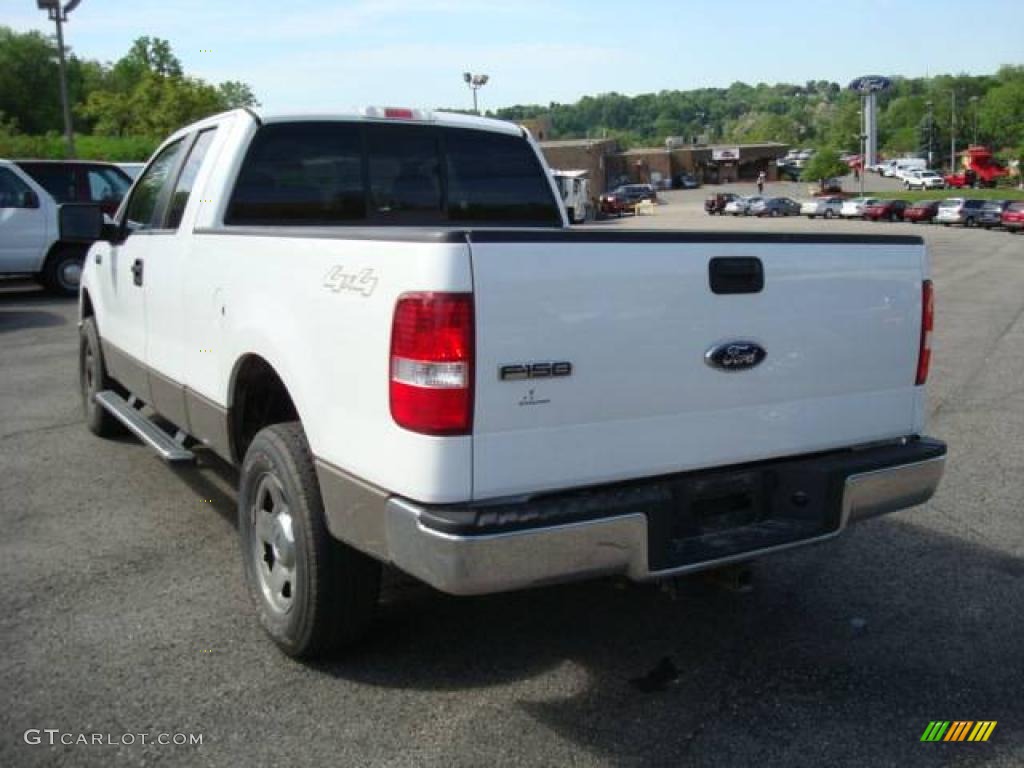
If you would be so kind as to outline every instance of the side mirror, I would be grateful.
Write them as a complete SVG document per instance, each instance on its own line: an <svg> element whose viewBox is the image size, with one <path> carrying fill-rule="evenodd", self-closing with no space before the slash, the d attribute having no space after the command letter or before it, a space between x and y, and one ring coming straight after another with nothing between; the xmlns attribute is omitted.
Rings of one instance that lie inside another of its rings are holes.
<svg viewBox="0 0 1024 768"><path fill-rule="evenodd" d="M102 238L104 226L104 216L100 205L88 203L66 203L60 205L58 214L59 232L59 239L65 242L92 243Z"/></svg>
<svg viewBox="0 0 1024 768"><path fill-rule="evenodd" d="M102 205L87 203L69 203L59 206L59 236L62 241L69 242L90 243L98 241L107 241L117 245L125 240L125 229L112 220L102 210Z"/></svg>

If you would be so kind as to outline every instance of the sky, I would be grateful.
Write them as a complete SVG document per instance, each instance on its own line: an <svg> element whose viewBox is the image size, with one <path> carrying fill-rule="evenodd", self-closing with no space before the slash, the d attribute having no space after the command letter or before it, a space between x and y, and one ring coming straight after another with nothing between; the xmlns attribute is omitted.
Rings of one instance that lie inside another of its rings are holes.
<svg viewBox="0 0 1024 768"><path fill-rule="evenodd" d="M1024 64L1024 0L989 0L976 6L957 0L730 0L629 1L571 0L82 0L66 28L66 42L79 56L112 62L124 54L137 36L167 38L189 74L217 83L226 79L247 81L267 110L322 110L374 105L470 108L473 100L461 77L464 71L489 74L490 81L480 92L480 108L575 101L584 95L615 91L631 95L662 90L727 86L734 81L776 83L824 79L844 84L862 74L918 76L943 73L991 74L1002 64ZM0 0L0 25L52 33L53 26L32 0Z"/></svg>

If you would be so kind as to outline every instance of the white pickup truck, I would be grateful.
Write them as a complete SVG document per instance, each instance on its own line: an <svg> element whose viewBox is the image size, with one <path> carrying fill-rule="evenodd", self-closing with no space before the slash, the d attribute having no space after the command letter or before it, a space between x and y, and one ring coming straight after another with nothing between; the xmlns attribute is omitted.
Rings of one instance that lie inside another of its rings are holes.
<svg viewBox="0 0 1024 768"><path fill-rule="evenodd" d="M88 427L101 436L125 426L170 461L213 452L239 467L238 515L246 577L264 627L287 654L308 657L357 639L373 616L382 564L390 564L450 594L480 594L607 574L650 580L712 568L835 537L853 522L927 501L940 482L945 444L923 436L933 308L925 247L917 236L570 229L540 152L527 133L511 123L415 110L370 108L359 114L303 116L230 112L184 128L160 146L110 224L89 206L65 208L61 223L69 237L101 238L88 253L81 291L81 388Z"/></svg>

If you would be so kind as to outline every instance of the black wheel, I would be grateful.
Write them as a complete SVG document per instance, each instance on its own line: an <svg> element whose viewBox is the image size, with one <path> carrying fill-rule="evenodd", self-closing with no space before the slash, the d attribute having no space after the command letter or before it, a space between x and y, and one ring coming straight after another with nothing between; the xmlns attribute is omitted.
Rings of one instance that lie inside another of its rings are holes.
<svg viewBox="0 0 1024 768"><path fill-rule="evenodd" d="M976 226L975 218L969 216L965 221L964 226L967 228L972 228Z"/></svg>
<svg viewBox="0 0 1024 768"><path fill-rule="evenodd" d="M890 221L894 223L898 221L899 219L898 215L895 211L890 214Z"/></svg>
<svg viewBox="0 0 1024 768"><path fill-rule="evenodd" d="M772 209L770 213L771 218L772 217L777 217L780 215L780 211L777 209Z"/></svg>
<svg viewBox="0 0 1024 768"><path fill-rule="evenodd" d="M42 284L51 292L63 296L78 296L85 253L81 248L70 246L56 246L46 259L41 275Z"/></svg>
<svg viewBox="0 0 1024 768"><path fill-rule="evenodd" d="M834 214L834 212L830 209L826 209L825 213L824 214L824 218L829 219L833 218Z"/></svg>
<svg viewBox="0 0 1024 768"><path fill-rule="evenodd" d="M106 373L99 336L94 317L89 317L84 320L80 329L79 362L79 375L84 419L89 430L94 434L101 437L109 437L124 433L124 428L116 418L95 401L95 394L106 389L114 389L120 391L120 387L110 379Z"/></svg>
<svg viewBox="0 0 1024 768"><path fill-rule="evenodd" d="M311 658L355 643L371 623L378 598L381 572L380 563L330 536L326 527L323 504L311 453L303 431L296 421L263 428L252 441L242 465L238 503L239 526L246 581L261 623L278 646L289 656Z"/></svg>

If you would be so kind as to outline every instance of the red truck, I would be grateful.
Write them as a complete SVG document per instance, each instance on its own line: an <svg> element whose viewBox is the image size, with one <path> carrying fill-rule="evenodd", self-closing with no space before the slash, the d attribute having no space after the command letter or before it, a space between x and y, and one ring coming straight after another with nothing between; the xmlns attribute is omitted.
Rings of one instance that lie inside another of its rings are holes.
<svg viewBox="0 0 1024 768"><path fill-rule="evenodd" d="M952 188L977 187L994 187L998 178L1008 175L1007 169L994 160L992 153L986 146L972 145L962 155L963 172L945 176L946 186Z"/></svg>

